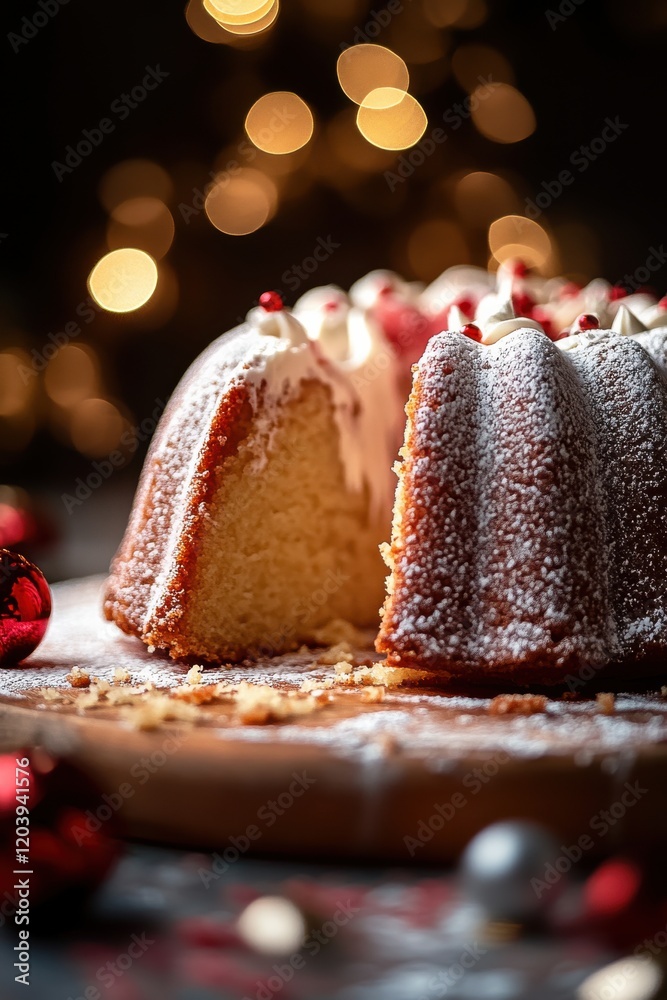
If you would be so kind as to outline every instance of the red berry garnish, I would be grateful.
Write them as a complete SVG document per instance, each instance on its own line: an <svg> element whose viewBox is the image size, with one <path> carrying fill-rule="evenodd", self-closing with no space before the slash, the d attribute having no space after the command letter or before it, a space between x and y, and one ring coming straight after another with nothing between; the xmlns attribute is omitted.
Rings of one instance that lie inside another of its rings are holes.
<svg viewBox="0 0 667 1000"><path fill-rule="evenodd" d="M667 296L665 296L660 299L658 303L657 302L658 306L661 310L667 310Z"/></svg>
<svg viewBox="0 0 667 1000"><path fill-rule="evenodd" d="M468 297L460 297L451 304L467 316L471 318L474 314L475 308L474 302Z"/></svg>
<svg viewBox="0 0 667 1000"><path fill-rule="evenodd" d="M609 293L609 301L616 301L626 297L628 293L627 293L626 289L619 285L615 285L610 288Z"/></svg>
<svg viewBox="0 0 667 1000"><path fill-rule="evenodd" d="M546 335L553 339L556 333L554 325L546 310L539 306L536 306L533 310L531 318L541 325Z"/></svg>
<svg viewBox="0 0 667 1000"><path fill-rule="evenodd" d="M565 298L574 297L578 295L581 290L581 286L574 282L568 282L561 288L560 293L560 298Z"/></svg>
<svg viewBox="0 0 667 1000"><path fill-rule="evenodd" d="M482 341L482 333L480 329L476 324L470 323L462 327L459 332L473 340L480 342Z"/></svg>
<svg viewBox="0 0 667 1000"><path fill-rule="evenodd" d="M384 297L392 295L394 293L394 289L392 285L386 282L378 287L377 294Z"/></svg>
<svg viewBox="0 0 667 1000"><path fill-rule="evenodd" d="M281 311L284 307L282 296L276 291L266 291L259 296L259 304L267 313Z"/></svg>
<svg viewBox="0 0 667 1000"><path fill-rule="evenodd" d="M339 302L335 300L329 300L323 304L323 309L328 312L333 312L339 309Z"/></svg>
<svg viewBox="0 0 667 1000"><path fill-rule="evenodd" d="M517 260L512 263L512 272L513 276L520 278L524 278L528 275L529 269L525 262L522 260Z"/></svg>
<svg viewBox="0 0 667 1000"><path fill-rule="evenodd" d="M535 301L531 296L524 292L512 293L512 302L515 313L518 317L523 317L530 318L533 309L535 305Z"/></svg>
<svg viewBox="0 0 667 1000"><path fill-rule="evenodd" d="M599 329L600 325L600 321L598 317L593 314L581 314L576 320L572 327L574 327L581 331L585 331L595 329Z"/></svg>

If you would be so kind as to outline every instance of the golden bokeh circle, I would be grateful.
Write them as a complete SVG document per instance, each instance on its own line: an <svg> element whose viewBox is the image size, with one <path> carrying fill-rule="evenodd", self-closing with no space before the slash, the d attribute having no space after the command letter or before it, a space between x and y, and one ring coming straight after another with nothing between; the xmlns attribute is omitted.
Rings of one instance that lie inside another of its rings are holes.
<svg viewBox="0 0 667 1000"><path fill-rule="evenodd" d="M136 248L124 247L109 252L93 267L88 278L88 289L93 299L107 312L124 313L136 310L148 301L156 289L158 278L157 267L152 257L144 251Z"/></svg>
<svg viewBox="0 0 667 1000"><path fill-rule="evenodd" d="M277 155L292 153L306 145L312 136L314 128L313 116L307 104L297 95L291 92L279 91L266 94L257 100L250 109L245 119L245 128L249 138L257 147L265 152Z"/></svg>
<svg viewBox="0 0 667 1000"><path fill-rule="evenodd" d="M357 114L357 125L362 135L374 145L383 149L394 150L406 149L416 144L424 134L428 123L426 115L420 103L411 95L394 88L379 88L367 95Z"/></svg>
<svg viewBox="0 0 667 1000"><path fill-rule="evenodd" d="M403 59L393 51L380 45L362 43L348 47L340 55L337 62L337 72L339 83L346 96L356 104L361 105L370 93L380 88L392 88L405 93L409 85L409 71Z"/></svg>
<svg viewBox="0 0 667 1000"><path fill-rule="evenodd" d="M506 144L522 141L534 132L536 125L535 116L531 105L523 95L511 85L501 83L483 84L471 93L471 111L474 124L483 136L495 142Z"/></svg>
<svg viewBox="0 0 667 1000"><path fill-rule="evenodd" d="M206 198L205 211L211 223L220 231L228 235L240 236L249 234L258 230L273 216L277 203L277 190L273 181L260 172L252 168L244 168L231 176L225 177L213 184Z"/></svg>

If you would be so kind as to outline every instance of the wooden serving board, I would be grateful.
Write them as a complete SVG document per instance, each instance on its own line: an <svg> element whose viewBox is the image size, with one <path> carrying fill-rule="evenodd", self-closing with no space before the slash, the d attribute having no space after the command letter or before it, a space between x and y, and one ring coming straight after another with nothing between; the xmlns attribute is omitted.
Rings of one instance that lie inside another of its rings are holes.
<svg viewBox="0 0 667 1000"><path fill-rule="evenodd" d="M490 697L420 688L388 688L383 701L367 702L367 689L358 686L326 690L318 711L263 725L242 724L231 703L200 705L194 721L168 721L149 731L135 729L122 706L81 707L65 677L74 665L108 681L119 666L130 673L133 683L172 689L184 684L189 667L161 658L101 619L99 577L55 586L53 619L43 645L21 668L0 669L0 743L3 749L40 745L70 760L89 775L101 789L100 805L123 802L117 813L130 837L219 851L235 843L264 854L320 858L367 858L405 863L452 860L477 830L500 818L532 818L550 826L564 845L588 834L593 841L590 856L607 853L621 846L657 844L667 836L667 702L659 692L617 693L614 714L604 715L594 697L575 701L551 698L540 715L489 714ZM281 692L297 689L309 677L324 685L336 677L333 666L318 665L316 649L256 663L206 670L205 682L268 684ZM43 691L56 688L65 691L65 700L53 701ZM356 651L361 659L375 656L369 649Z"/></svg>

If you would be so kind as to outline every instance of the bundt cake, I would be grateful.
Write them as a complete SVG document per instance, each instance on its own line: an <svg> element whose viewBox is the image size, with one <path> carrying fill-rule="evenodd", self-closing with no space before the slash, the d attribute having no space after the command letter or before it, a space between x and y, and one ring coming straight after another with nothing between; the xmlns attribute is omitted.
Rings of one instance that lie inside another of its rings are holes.
<svg viewBox="0 0 667 1000"><path fill-rule="evenodd" d="M276 293L265 293L245 324L214 342L187 372L165 412L148 455L129 524L106 586L105 614L125 631L178 658L218 662L278 653L308 641L334 618L376 628L385 589L380 543L390 571L377 646L391 664L424 669L443 680L555 683L580 670L661 670L667 648L667 302L642 291L629 295L599 279L581 287L560 278L544 279L517 262L507 262L494 275L470 266L451 268L427 288L386 271L374 271L345 291L333 286L311 289L288 311ZM406 431L395 501L392 468Z"/></svg>
<svg viewBox="0 0 667 1000"><path fill-rule="evenodd" d="M472 682L560 683L579 672L630 670L643 675L665 670L667 636L667 378L635 337L591 329L555 343L520 320L500 320L508 325L501 340L486 332L489 347L455 331L433 337L416 369L399 474L391 545L384 550L391 573L377 646L392 665L412 666ZM651 334L651 355L664 358L667 329Z"/></svg>
<svg viewBox="0 0 667 1000"><path fill-rule="evenodd" d="M163 416L146 461L126 534L114 561L106 587L105 614L125 631L177 658L218 661L278 653L309 640L316 629L338 618L360 626L376 625L386 575L377 546L388 534L395 481L390 471L401 434L401 401L386 377L383 383L384 398L371 405L374 382L364 383L364 367L373 348L374 331L356 314L354 329L337 362L330 360L274 293L267 293L244 325L213 343L186 373Z"/></svg>

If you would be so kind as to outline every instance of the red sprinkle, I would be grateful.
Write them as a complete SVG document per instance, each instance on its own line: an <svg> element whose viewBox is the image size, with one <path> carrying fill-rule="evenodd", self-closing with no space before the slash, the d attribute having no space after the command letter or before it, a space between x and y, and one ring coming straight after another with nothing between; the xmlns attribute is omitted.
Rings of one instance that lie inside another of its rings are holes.
<svg viewBox="0 0 667 1000"><path fill-rule="evenodd" d="M331 312L336 311L339 307L339 302L335 300L330 300L325 302L323 307L325 311Z"/></svg>
<svg viewBox="0 0 667 1000"><path fill-rule="evenodd" d="M377 292L378 296L388 296L394 294L394 288L390 283L385 282L379 287Z"/></svg>
<svg viewBox="0 0 667 1000"><path fill-rule="evenodd" d="M466 336L478 342L482 342L482 333L479 327L475 324L467 324L461 328L460 332Z"/></svg>
<svg viewBox="0 0 667 1000"><path fill-rule="evenodd" d="M592 314L581 314L576 320L573 326L582 331L594 329L599 329L600 323L598 317Z"/></svg>
<svg viewBox="0 0 667 1000"><path fill-rule="evenodd" d="M627 293L626 289L618 285L614 285L609 291L609 301L616 301L626 297L628 293Z"/></svg>
<svg viewBox="0 0 667 1000"><path fill-rule="evenodd" d="M284 307L283 300L279 292L274 291L266 291L259 296L259 306L269 313L281 311Z"/></svg>

